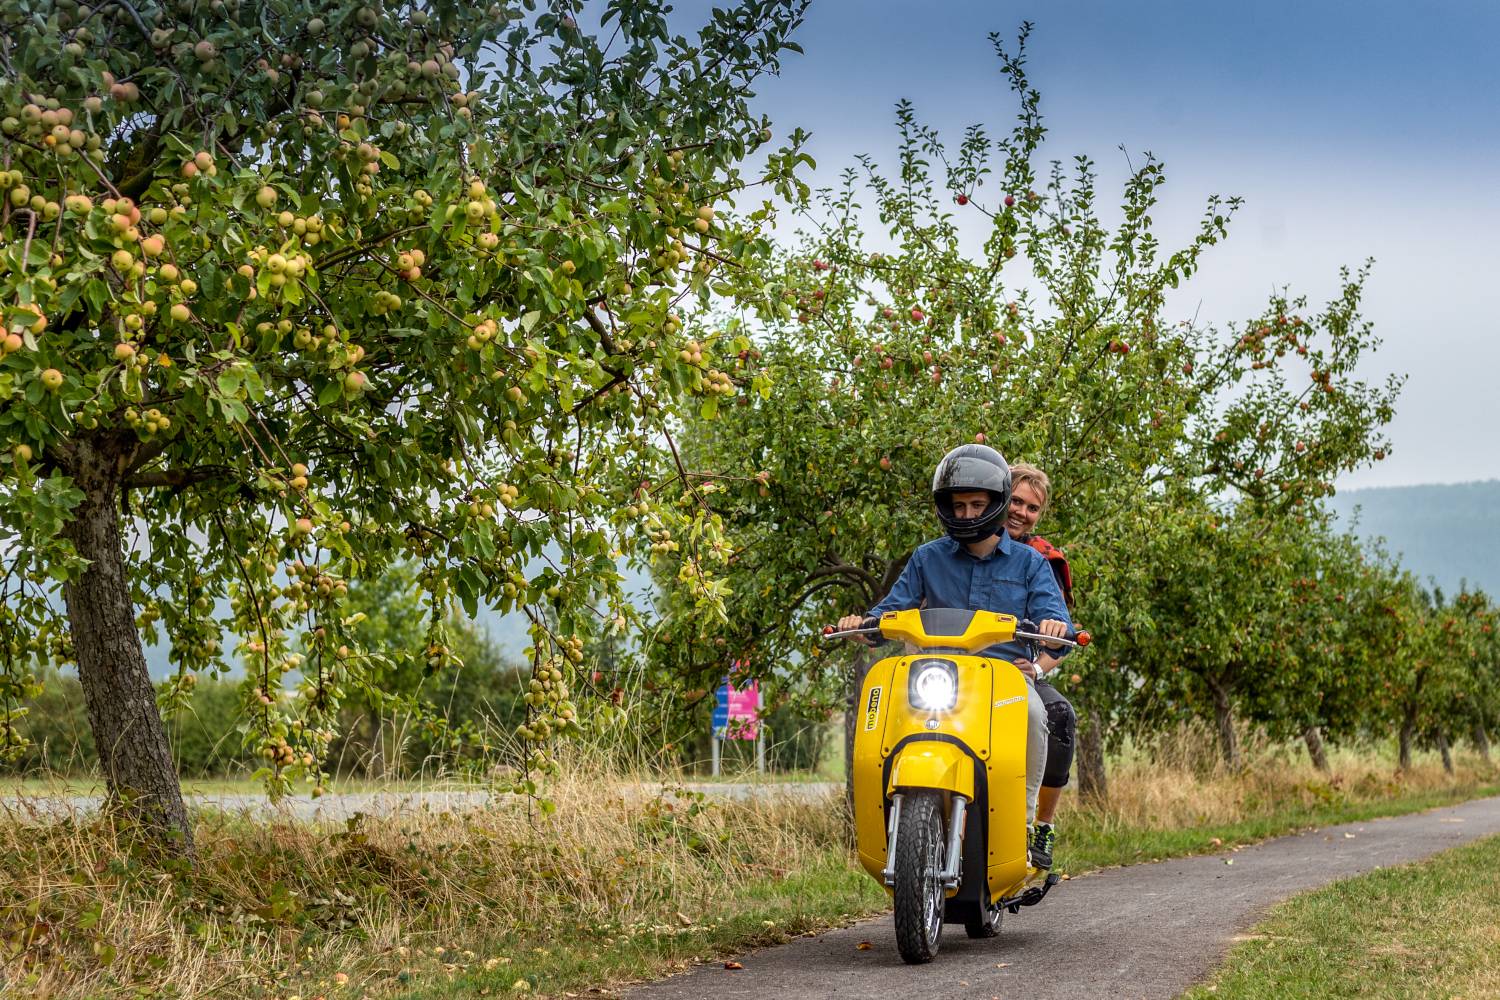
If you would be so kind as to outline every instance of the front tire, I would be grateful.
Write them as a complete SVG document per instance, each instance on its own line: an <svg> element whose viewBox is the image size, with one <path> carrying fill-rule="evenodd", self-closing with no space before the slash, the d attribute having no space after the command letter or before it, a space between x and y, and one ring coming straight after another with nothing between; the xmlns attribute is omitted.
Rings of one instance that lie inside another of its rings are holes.
<svg viewBox="0 0 1500 1000"><path fill-rule="evenodd" d="M896 839L896 856L894 860L894 922L899 953L906 963L919 964L930 962L939 950L945 906L945 893L941 878L946 850L940 794L930 791L908 793L903 802Z"/></svg>

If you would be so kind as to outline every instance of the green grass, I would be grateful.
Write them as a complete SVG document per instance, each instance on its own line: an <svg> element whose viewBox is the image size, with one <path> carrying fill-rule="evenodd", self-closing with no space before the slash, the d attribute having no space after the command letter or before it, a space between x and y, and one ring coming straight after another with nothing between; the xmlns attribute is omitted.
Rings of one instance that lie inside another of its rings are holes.
<svg viewBox="0 0 1500 1000"><path fill-rule="evenodd" d="M822 930L885 909L887 894L851 863L845 851L832 849L809 867L778 880L762 879L727 888L722 899L701 912L688 905L672 926L627 928L579 926L576 935L562 941L556 934L540 941L506 934L472 949L475 955L449 970L440 961L454 956L450 950L435 963L431 951L406 966L405 988L395 994L409 1000L438 1000L514 992L517 983L526 983L520 990L553 996L606 983L617 984L658 977L703 960L727 958L753 948L780 943L803 933ZM387 969L388 981L402 983L401 970Z"/></svg>
<svg viewBox="0 0 1500 1000"><path fill-rule="evenodd" d="M1342 881L1281 903L1252 933L1251 939L1237 946L1210 981L1185 993L1186 1000L1265 1000L1269 998L1312 998L1378 1000L1500 997L1500 843L1500 838L1490 838L1417 863Z"/></svg>

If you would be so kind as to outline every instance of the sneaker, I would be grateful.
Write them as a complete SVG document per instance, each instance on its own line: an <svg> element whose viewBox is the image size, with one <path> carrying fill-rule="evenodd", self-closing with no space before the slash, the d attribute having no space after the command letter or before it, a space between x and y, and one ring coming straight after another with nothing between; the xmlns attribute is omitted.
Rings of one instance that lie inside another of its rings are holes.
<svg viewBox="0 0 1500 1000"><path fill-rule="evenodd" d="M1029 842L1029 853L1032 866L1041 870L1050 870L1053 863L1052 854L1055 842L1055 833L1051 824L1037 823L1033 829Z"/></svg>

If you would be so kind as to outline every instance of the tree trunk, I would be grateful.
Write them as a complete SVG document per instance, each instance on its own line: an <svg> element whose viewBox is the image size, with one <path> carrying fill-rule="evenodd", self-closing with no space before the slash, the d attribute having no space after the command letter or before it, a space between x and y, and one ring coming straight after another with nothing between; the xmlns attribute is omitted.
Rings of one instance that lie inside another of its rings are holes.
<svg viewBox="0 0 1500 1000"><path fill-rule="evenodd" d="M1242 760L1235 730L1232 704L1228 690L1216 681L1209 681L1208 685L1213 697L1216 720L1224 762L1233 771L1239 771L1242 765Z"/></svg>
<svg viewBox="0 0 1500 1000"><path fill-rule="evenodd" d="M1087 709L1079 722L1078 741L1076 758L1079 793L1082 800L1098 805L1106 804L1108 797L1107 777L1105 765L1103 727L1099 712L1095 709Z"/></svg>
<svg viewBox="0 0 1500 1000"><path fill-rule="evenodd" d="M84 442L79 443L79 466L73 470L76 485L86 494L62 533L89 564L79 577L64 584L64 594L80 682L111 806L141 822L165 850L178 855L193 855L192 834L169 744L137 630L125 570L116 505L115 459Z"/></svg>
<svg viewBox="0 0 1500 1000"><path fill-rule="evenodd" d="M1474 723L1472 734L1473 741L1476 749L1487 765L1491 763L1490 748L1490 741L1484 723L1480 721Z"/></svg>
<svg viewBox="0 0 1500 1000"><path fill-rule="evenodd" d="M1445 729L1439 729L1435 734L1435 741L1440 752L1444 769L1447 774L1452 776L1455 772L1450 743Z"/></svg>
<svg viewBox="0 0 1500 1000"><path fill-rule="evenodd" d="M1319 726L1309 725L1303 731L1303 738L1311 760L1314 766L1318 771L1326 774L1331 771Z"/></svg>

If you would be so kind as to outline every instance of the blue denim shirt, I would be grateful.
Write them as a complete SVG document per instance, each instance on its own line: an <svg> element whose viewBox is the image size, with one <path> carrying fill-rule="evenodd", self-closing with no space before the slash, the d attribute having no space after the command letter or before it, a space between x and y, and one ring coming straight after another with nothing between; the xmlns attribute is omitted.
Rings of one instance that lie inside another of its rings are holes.
<svg viewBox="0 0 1500 1000"><path fill-rule="evenodd" d="M1002 531L998 547L984 559L973 556L962 544L946 536L916 548L889 594L868 612L876 617L887 611L928 607L994 611L1037 622L1051 618L1072 624L1051 567L1040 553L1028 545L1012 541ZM985 655L1013 661L1028 656L1024 643L1015 641L987 648ZM1066 652L1066 648L1050 651L1059 656Z"/></svg>

